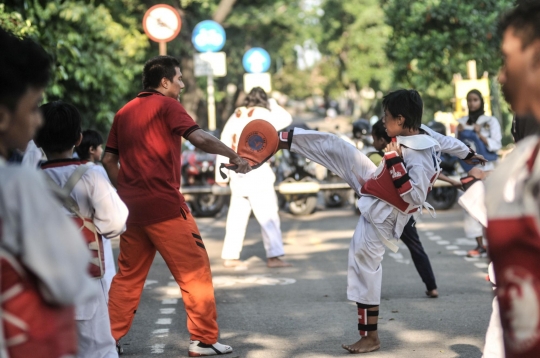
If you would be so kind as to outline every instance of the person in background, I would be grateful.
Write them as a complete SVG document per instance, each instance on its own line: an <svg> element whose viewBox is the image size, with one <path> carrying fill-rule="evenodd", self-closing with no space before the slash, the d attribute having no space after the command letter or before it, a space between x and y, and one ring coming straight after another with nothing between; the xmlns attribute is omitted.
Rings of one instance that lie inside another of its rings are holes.
<svg viewBox="0 0 540 358"><path fill-rule="evenodd" d="M89 165L96 165L96 169L100 171L108 178L106 172L100 164L103 151L103 139L100 133L94 130L86 130L82 132L82 141L75 149L79 159ZM116 273L116 269L112 245L110 240L103 240L103 246L105 258L105 274L103 278L106 285L106 291L108 292L111 286L112 280Z"/></svg>
<svg viewBox="0 0 540 358"><path fill-rule="evenodd" d="M216 183L224 185L230 180L231 198L227 217L225 238L221 256L226 267L246 266L244 262L240 260L240 256L250 215L252 210L261 227L261 231L267 259L267 266L271 268L287 267L292 265L280 259L284 252L277 199L274 187L276 177L269 164L265 163L257 169L247 174L230 173L226 178L221 177L219 169L215 173ZM241 133L245 126L254 119L263 119L271 123L279 131L292 123L292 116L274 102L272 112L266 92L261 87L254 87L246 98L243 106L236 109L224 126L221 136L221 141L231 148L236 151ZM222 163L226 163L226 157L218 156L216 163L216 168L220 167Z"/></svg>
<svg viewBox="0 0 540 358"><path fill-rule="evenodd" d="M100 241L108 242L110 238L118 236L124 231L128 213L126 206L120 199L103 171L98 169L96 165L85 166L83 161L73 157L73 149L82 141L81 126L81 117L77 109L73 105L60 101L45 104L41 108L44 115L44 125L38 132L35 141L43 149L48 159L41 167L59 189L70 185L68 194L75 204L77 212L68 211L68 215L80 218L81 232L95 240L96 235L95 231L105 239ZM115 341L111 334L110 323L107 305L108 287L106 280L100 277L103 272L100 268L94 276L100 287L99 295L90 300L77 303L75 318L77 322L78 334L78 358L111 358L118 357Z"/></svg>
<svg viewBox="0 0 540 358"><path fill-rule="evenodd" d="M485 171L490 171L494 169L497 162L497 151L501 149L502 134L499 122L495 117L486 115L484 108L484 100L482 95L478 90L474 89L467 94L467 104L469 112L467 116L458 119L457 136L474 150L485 157L488 161L481 169ZM483 230L482 225L465 211L464 214L464 226L465 234L468 238L475 239L477 243L477 247L466 254L470 257L487 257L487 252L483 240ZM462 164L467 173L472 167L466 164Z"/></svg>
<svg viewBox="0 0 540 358"><path fill-rule="evenodd" d="M38 45L29 39L20 39L0 28L0 130L0 220L2 227L0 231L0 286L2 318L2 329L0 333L0 357L30 357L53 358L73 356L77 350L77 336L73 307L76 301L84 300L94 295L97 288L87 271L90 254L76 226L65 214L60 204L50 191L43 173L21 165L7 165L6 161L14 150L24 151L42 123L42 114L39 107L51 73L51 61L49 55ZM8 315L20 325L15 327L6 320ZM31 281L28 276L36 278Z"/></svg>

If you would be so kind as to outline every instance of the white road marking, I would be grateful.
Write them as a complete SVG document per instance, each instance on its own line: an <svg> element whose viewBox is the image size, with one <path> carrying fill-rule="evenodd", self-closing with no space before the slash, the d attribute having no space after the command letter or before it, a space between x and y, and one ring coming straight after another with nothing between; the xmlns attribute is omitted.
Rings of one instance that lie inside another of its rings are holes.
<svg viewBox="0 0 540 358"><path fill-rule="evenodd" d="M389 253L388 255L397 260L402 259L403 259L403 255L400 253Z"/></svg>
<svg viewBox="0 0 540 358"><path fill-rule="evenodd" d="M455 240L455 244L459 245L470 246L476 246L477 244L476 240L464 238L458 238L456 239Z"/></svg>
<svg viewBox="0 0 540 358"><path fill-rule="evenodd" d="M453 252L456 255L461 256L465 256L467 255L467 251L463 250L457 250Z"/></svg>
<svg viewBox="0 0 540 358"><path fill-rule="evenodd" d="M149 288L146 286L150 286L150 285L158 283L158 281L154 280L146 280L144 284L144 289Z"/></svg>
<svg viewBox="0 0 540 358"><path fill-rule="evenodd" d="M429 240L436 241L441 239L441 236L432 236L428 238L431 239Z"/></svg>
<svg viewBox="0 0 540 358"><path fill-rule="evenodd" d="M450 243L450 242L445 240L444 240L437 241L437 244L442 245L449 245Z"/></svg>
<svg viewBox="0 0 540 358"><path fill-rule="evenodd" d="M425 232L424 234L428 236L431 236L435 234L432 232Z"/></svg>
<svg viewBox="0 0 540 358"><path fill-rule="evenodd" d="M474 262L479 261L479 258L471 257L464 257L465 260L469 262Z"/></svg>
<svg viewBox="0 0 540 358"><path fill-rule="evenodd" d="M152 332L152 333L155 337L162 338L167 337L169 332L169 330L168 328L165 328L161 329L157 329Z"/></svg>
<svg viewBox="0 0 540 358"><path fill-rule="evenodd" d="M163 305L170 304L175 304L173 305L177 304L178 300L179 299L173 298L171 299L163 299L162 302Z"/></svg>
<svg viewBox="0 0 540 358"><path fill-rule="evenodd" d="M164 352L165 344L155 344L151 346L151 353L155 354L159 353L163 353Z"/></svg>
<svg viewBox="0 0 540 358"><path fill-rule="evenodd" d="M175 308L160 308L160 313L163 314L175 314Z"/></svg>
<svg viewBox="0 0 540 358"><path fill-rule="evenodd" d="M488 264L487 263L483 263L483 262L481 263L475 263L474 265L479 268L483 269L488 268Z"/></svg>
<svg viewBox="0 0 540 358"><path fill-rule="evenodd" d="M172 319L170 318L159 318L156 322L156 324L163 325L170 325L172 323Z"/></svg>
<svg viewBox="0 0 540 358"><path fill-rule="evenodd" d="M459 246L455 245L450 245L445 247L447 248L445 249L450 250L455 250L459 249Z"/></svg>

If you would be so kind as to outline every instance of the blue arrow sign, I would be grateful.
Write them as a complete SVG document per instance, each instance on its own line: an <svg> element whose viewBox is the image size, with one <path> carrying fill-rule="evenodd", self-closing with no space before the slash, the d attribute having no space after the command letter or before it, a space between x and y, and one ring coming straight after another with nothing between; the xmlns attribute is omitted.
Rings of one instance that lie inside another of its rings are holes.
<svg viewBox="0 0 540 358"><path fill-rule="evenodd" d="M221 50L225 44L226 36L225 32L222 26L216 22L211 20L206 20L197 24L193 31L192 38L192 42L198 52L216 52Z"/></svg>
<svg viewBox="0 0 540 358"><path fill-rule="evenodd" d="M245 70L250 73L262 73L268 71L270 67L271 61L270 56L267 51L263 49L258 47L254 47L249 50L244 54L242 63Z"/></svg>

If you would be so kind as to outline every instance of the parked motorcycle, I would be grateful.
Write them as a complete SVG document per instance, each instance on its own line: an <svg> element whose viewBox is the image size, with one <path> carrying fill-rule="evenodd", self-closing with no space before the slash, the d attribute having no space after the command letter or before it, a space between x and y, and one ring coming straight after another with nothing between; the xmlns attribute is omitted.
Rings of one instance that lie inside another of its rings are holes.
<svg viewBox="0 0 540 358"><path fill-rule="evenodd" d="M215 184L215 171L216 155L204 152L198 149L188 141L184 141L184 149L182 153L182 185L186 187L193 186L197 186L202 187L206 186L210 187ZM217 195L210 193L202 193L198 194L193 194L185 195L186 201L191 208L194 216L203 217L210 217L214 216L221 211L222 207L227 203L228 196L222 195Z"/></svg>

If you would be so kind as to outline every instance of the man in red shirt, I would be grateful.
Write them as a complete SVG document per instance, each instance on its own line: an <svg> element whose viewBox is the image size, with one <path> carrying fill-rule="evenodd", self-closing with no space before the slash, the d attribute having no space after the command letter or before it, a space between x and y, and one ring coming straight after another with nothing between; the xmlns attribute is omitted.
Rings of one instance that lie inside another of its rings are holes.
<svg viewBox="0 0 540 358"><path fill-rule="evenodd" d="M201 235L180 191L181 165L181 136L202 150L228 157L231 163L238 165L238 173L245 173L251 170L248 163L215 137L200 129L177 99L184 87L179 62L171 56L160 56L147 61L143 71L143 91L116 113L107 142L103 163L111 181L130 211L127 223L127 231L121 236L118 274L114 277L109 293L109 309L112 333L117 342L127 334L133 320L147 275L157 250L162 256L182 291L182 297L188 317L187 323L191 338L188 356L206 356L233 352L232 348L217 342L218 334L217 315L209 261Z"/></svg>

